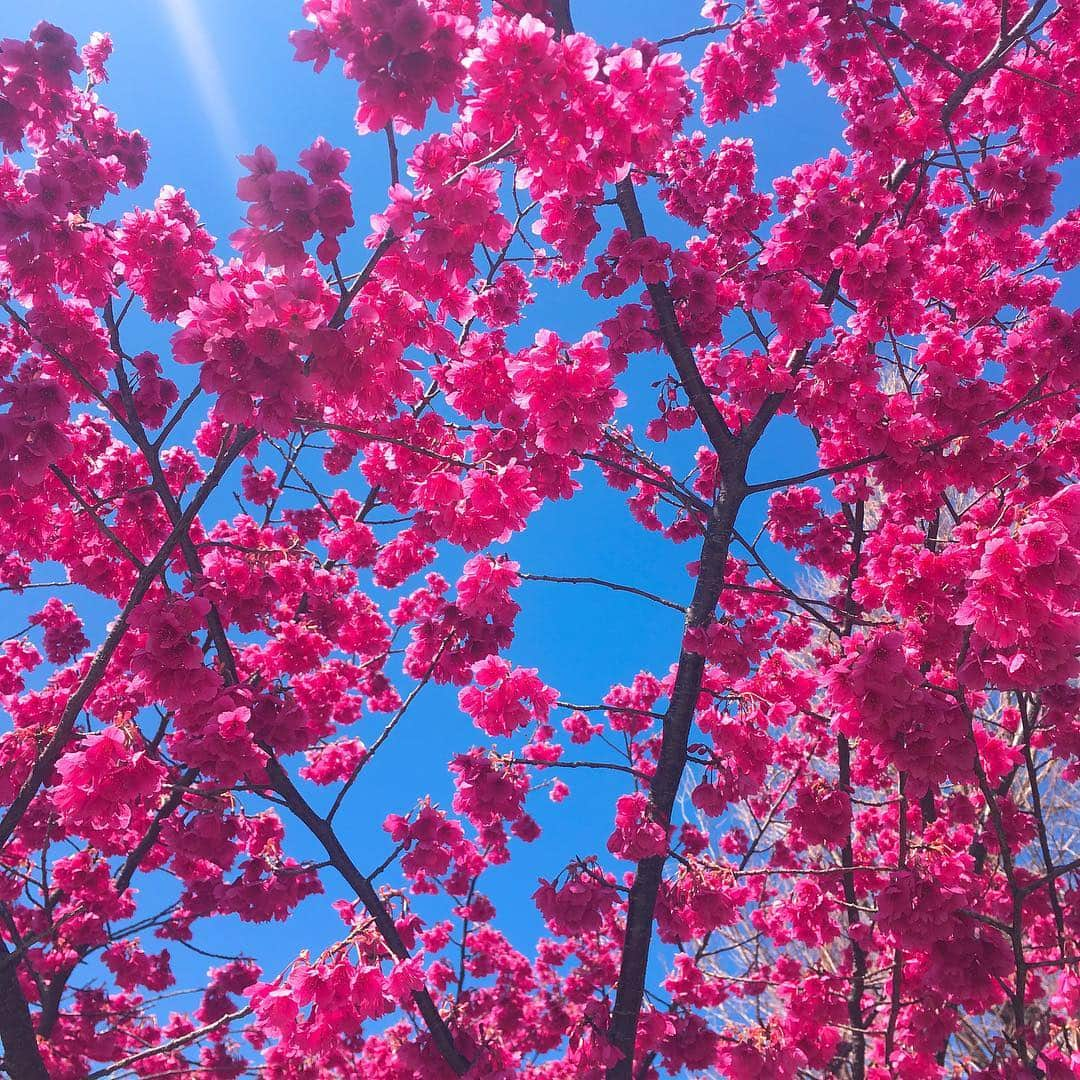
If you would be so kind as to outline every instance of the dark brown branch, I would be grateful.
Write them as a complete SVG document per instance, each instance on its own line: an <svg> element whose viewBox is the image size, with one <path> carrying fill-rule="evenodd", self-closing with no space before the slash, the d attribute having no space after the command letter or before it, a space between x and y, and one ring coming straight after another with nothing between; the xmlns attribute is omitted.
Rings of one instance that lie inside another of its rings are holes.
<svg viewBox="0 0 1080 1080"><path fill-rule="evenodd" d="M608 1080L633 1080L636 1036L643 1000L657 898L666 859L663 855L649 858L638 863L628 902L624 944L615 1001L609 1031L609 1040L623 1055L621 1060L608 1069ZM655 821L668 825L687 761L688 744L705 666L703 655L683 649L681 653L663 728L660 756L650 789L649 806ZM744 457L729 465L720 496L711 511L701 552L698 578L685 623L687 630L706 627L711 621L723 586L725 566L738 511L745 496Z"/></svg>
<svg viewBox="0 0 1080 1080"><path fill-rule="evenodd" d="M0 963L0 1039L4 1048L3 1067L5 1072L17 1080L49 1080L49 1075L39 1049L28 1004L18 982L17 963ZM0 936L0 958L6 959L10 955L6 945Z"/></svg>
<svg viewBox="0 0 1080 1080"><path fill-rule="evenodd" d="M135 555L115 532L83 497L70 479L56 465L50 465L49 470L59 481L83 510L91 519L96 529L119 550L124 557L134 565L137 571L143 571L145 567L141 560Z"/></svg>
<svg viewBox="0 0 1080 1080"><path fill-rule="evenodd" d="M354 864L337 837L330 823L318 815L297 789L285 770L269 750L264 747L267 753L267 772L272 786L284 800L292 813L304 824L323 847L331 863L348 884L373 920L388 949L397 959L408 959L410 955L391 915L372 884ZM456 1075L465 1075L471 1064L455 1046L449 1027L426 989L413 991L412 996L439 1051Z"/></svg>
<svg viewBox="0 0 1080 1080"><path fill-rule="evenodd" d="M478 463L471 463L459 458L455 458L390 435L374 433L346 425L315 420L298 419L297 422L314 430L341 432L362 440L399 446L413 453L429 457L444 463L466 469L479 467Z"/></svg>
<svg viewBox="0 0 1080 1080"><path fill-rule="evenodd" d="M866 1036L862 1000L866 984L867 952L858 938L862 923L857 901L852 820L840 852L843 869L842 886L852 963L851 989L847 1000L848 1016L851 1029L851 1073L853 1080L863 1080L866 1072ZM844 605L846 616L843 634L849 636L856 622L857 609L853 594L855 582L858 577L865 537L865 504L859 501L848 516L852 532L852 561L847 577ZM837 737L838 787L850 796L853 792L851 769L851 745L846 735L840 733Z"/></svg>
<svg viewBox="0 0 1080 1080"><path fill-rule="evenodd" d="M819 479L854 470L884 459L886 454L878 453L835 466L824 467L800 474L766 482L752 484L748 485L748 492L752 494L805 483L812 480Z"/></svg>
<svg viewBox="0 0 1080 1080"><path fill-rule="evenodd" d="M730 24L718 24L714 23L689 30L680 34L658 39L655 44L661 48L674 44L678 44L697 37L714 35L726 29L730 29Z"/></svg>
<svg viewBox="0 0 1080 1080"><path fill-rule="evenodd" d="M1080 857L1067 863L1055 867L1039 878L1022 889L1022 895L1026 896L1046 886L1061 877L1074 872L1080 871Z"/></svg>
<svg viewBox="0 0 1080 1080"><path fill-rule="evenodd" d="M508 759L510 764L518 764L537 768L543 770L556 770L560 768L573 769L582 769L621 772L642 780L649 779L645 774L631 767L614 763L573 761L560 760L549 762L526 758L515 757Z"/></svg>
<svg viewBox="0 0 1080 1080"><path fill-rule="evenodd" d="M366 751L338 792L325 821L330 824L340 809L347 794L363 770L390 736L419 694L430 681L441 658L453 639L453 635L449 635L442 642L423 677L410 692L374 742Z"/></svg>
<svg viewBox="0 0 1080 1080"><path fill-rule="evenodd" d="M714 448L720 457L729 457L735 446L735 440L701 375L692 351L685 341L675 310L674 303L667 285L660 281L646 285L659 324L661 340L678 373L683 386ZM648 236L631 178L627 177L616 186L616 200L629 233L635 239L642 239Z"/></svg>
<svg viewBox="0 0 1080 1080"><path fill-rule="evenodd" d="M192 1044L252 1013L252 1006L247 1006L227 1014L201 1027L159 1045L148 1047L89 1075L88 1080L102 1080L149 1058L165 1054L169 1054Z"/></svg>
<svg viewBox="0 0 1080 1080"><path fill-rule="evenodd" d="M675 602L638 588L591 577L570 577L536 574L519 572L519 577L523 580L570 584L590 584L639 596L684 614L685 607Z"/></svg>
<svg viewBox="0 0 1080 1080"><path fill-rule="evenodd" d="M400 177L399 156L393 126L393 122L389 121L384 128L385 132L388 150L391 184L397 186L400 182Z"/></svg>

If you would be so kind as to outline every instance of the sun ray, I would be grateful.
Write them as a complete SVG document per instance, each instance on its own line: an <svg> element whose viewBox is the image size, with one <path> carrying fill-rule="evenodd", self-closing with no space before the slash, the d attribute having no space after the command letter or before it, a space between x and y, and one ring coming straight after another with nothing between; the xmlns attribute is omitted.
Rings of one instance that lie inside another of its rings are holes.
<svg viewBox="0 0 1080 1080"><path fill-rule="evenodd" d="M198 8L198 0L164 0L164 7L187 63L194 77L194 82L205 116L213 131L215 140L231 171L236 169L236 155L247 150L223 70Z"/></svg>

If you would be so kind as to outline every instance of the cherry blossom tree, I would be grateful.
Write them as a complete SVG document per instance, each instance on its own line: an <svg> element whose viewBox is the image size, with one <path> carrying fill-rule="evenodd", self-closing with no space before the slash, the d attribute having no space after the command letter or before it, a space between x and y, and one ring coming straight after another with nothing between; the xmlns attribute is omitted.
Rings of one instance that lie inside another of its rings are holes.
<svg viewBox="0 0 1080 1080"><path fill-rule="evenodd" d="M108 36L82 44L46 22L0 45L0 585L33 612L0 650L0 1027L5 1069L14 1079L140 1076L646 1078L703 1073L732 1080L1080 1077L1080 863L1076 843L1080 676L1080 318L1054 303L1080 256L1080 213L1061 202L1059 165L1080 151L1080 7L1075 0L837 0L671 5L672 37L608 46L561 0L304 0L296 59L341 69L357 88L356 146L314 140L294 164L262 146L243 158L231 257L174 187L121 214L116 197L143 183L149 144L108 109ZM511 646L522 605L555 605L568 621L584 589L627 592L671 622L670 648L650 671L610 670L603 700L588 705ZM581 576L567 551L558 575L520 566L510 549L541 508L600 489L622 493L628 514L611 529L658 533L686 589ZM774 102L781 67L798 64L827 89L844 118L843 142L781 177L758 176L754 144L725 127ZM422 756L424 690L457 688L447 806L402 778L395 804L365 798L365 768L405 740ZM237 953L214 959L196 996L174 996L176 952L197 950L218 922L285 922L276 967ZM486 882L505 863L543 935L512 941ZM346 168L360 154L389 162L385 203L355 206ZM570 341L557 332L565 289L595 300L593 329ZM541 828L575 828L584 851L567 866L538 858ZM341 927L332 945L307 941L300 906L332 905ZM762 445L780 429L800 432L784 476L762 473ZM574 815L573 792L604 781L619 790L601 820ZM383 822L384 849L357 848L350 822Z"/></svg>

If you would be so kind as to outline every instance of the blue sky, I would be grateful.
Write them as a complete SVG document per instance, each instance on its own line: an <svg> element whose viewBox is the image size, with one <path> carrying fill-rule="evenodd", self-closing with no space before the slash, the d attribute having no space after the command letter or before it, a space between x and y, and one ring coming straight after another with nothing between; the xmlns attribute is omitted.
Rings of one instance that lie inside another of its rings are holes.
<svg viewBox="0 0 1080 1080"><path fill-rule="evenodd" d="M317 134L349 149L358 221L385 207L388 176L382 137L358 138L354 129L355 89L330 66L320 77L293 61L287 32L303 25L298 2L179 0L36 0L0 8L0 37L23 37L40 17L59 24L84 42L93 30L109 31L115 43L108 84L100 93L125 128L139 128L151 141L151 168L137 201L148 205L163 183L183 188L229 257L227 235L239 226L242 208L233 191L241 171L234 157L264 142L287 168ZM628 682L641 668L663 673L678 653L679 615L641 600L596 589L527 582L518 597L524 608L510 657L535 668L570 701L595 703L613 683ZM695 545L677 547L640 529L627 514L624 496L605 490L595 474L585 474L586 489L576 500L543 509L509 549L527 572L598 576L638 585L684 603L690 589L684 565L697 556ZM390 849L380 825L386 812L404 812L425 792L448 805L451 791L445 764L453 752L483 740L457 712L454 691L429 687L355 791L341 820L345 840L362 869L376 866ZM500 913L498 924L526 951L541 928L529 898L539 875L553 877L571 857L601 851L610 828L613 797L626 789L622 777L565 775L575 795L556 812L546 812L543 795L532 806L547 827L543 839L491 874L486 886ZM840 116L821 88L811 86L802 69L787 69L777 105L723 131L756 138L760 186L842 143ZM275 970L303 948L316 952L339 934L340 924L327 903L345 893L328 878L328 896L304 904L302 917L286 927L239 927L227 919L201 930L198 943L216 952L243 948ZM605 43L676 34L701 23L698 1L660 4L652 0L581 0L574 6L577 26ZM604 310L572 287L554 298L544 293L527 321L528 337L543 325L572 340L604 318ZM756 456L751 479L789 475L814 466L812 443L789 422L781 421ZM659 357L642 357L628 374L625 389L642 393L646 408L629 409L639 430L655 395L647 387L668 370ZM195 985L207 961L171 948L181 967L180 985ZM379 716L360 723L357 734L371 742L383 723ZM681 46L687 67L694 66L704 45L692 41ZM147 346L165 352L164 335L143 325ZM14 604L4 629L8 634L26 622ZM644 202L650 224L664 234L656 206ZM353 264L362 262L361 236L351 237ZM132 201L126 193L110 211L118 215ZM760 519L760 502L747 508L746 517ZM294 853L316 854L298 838ZM452 559L439 569L450 578L456 564ZM790 574L792 564L778 558L777 566Z"/></svg>

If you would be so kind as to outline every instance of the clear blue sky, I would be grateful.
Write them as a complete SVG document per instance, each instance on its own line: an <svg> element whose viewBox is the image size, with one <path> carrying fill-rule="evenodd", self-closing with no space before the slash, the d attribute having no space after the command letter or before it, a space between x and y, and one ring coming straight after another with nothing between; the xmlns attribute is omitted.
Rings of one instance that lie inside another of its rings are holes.
<svg viewBox="0 0 1080 1080"><path fill-rule="evenodd" d="M61 25L83 42L93 30L107 30L115 40L109 83L100 93L126 128L139 128L151 141L152 165L138 201L149 205L163 183L184 188L228 257L227 235L238 227L242 209L233 192L240 170L234 156L265 142L287 168L318 134L350 149L358 221L386 206L387 169L382 138L358 139L352 124L356 90L331 67L320 76L293 61L287 32L302 25L298 0L158 0L33 0L0 7L0 37L23 37L41 17ZM642 668L663 673L676 655L681 630L676 613L602 590L526 583L519 598L524 606L511 656L517 663L537 667L566 700L595 703L613 683L629 681ZM685 602L689 589L684 563L697 557L694 545L676 546L640 530L626 512L624 497L604 490L594 474L577 500L544 509L510 549L528 572L611 577ZM342 832L362 869L378 864L390 848L379 826L387 811L405 812L426 791L447 805L452 792L445 766L451 753L483 740L457 712L454 692L429 688L351 799ZM596 774L567 774L574 796L559 811L546 813L543 795L531 807L547 826L544 838L485 881L501 916L496 922L527 950L541 928L529 898L539 873L551 878L572 857L602 850L611 823L612 801L625 785ZM820 87L812 87L801 69L786 71L778 105L722 132L752 135L757 145L761 185L841 143L839 115ZM328 896L304 904L304 917L283 927L240 927L224 919L195 938L211 950L232 951L241 946L274 970L305 947L317 952L341 930L328 902L346 894L328 878ZM671 35L701 24L699 0L663 4L653 0L579 0L574 9L577 26L605 43ZM595 325L605 312L578 290L566 289L555 304L545 295L527 322L527 335L546 325L572 340ZM807 438L782 423L755 460L755 478L783 476L814 466ZM627 378L626 389L644 392L645 409L631 407L630 416L640 428L652 395L647 386L667 371L656 356L641 358ZM180 986L197 984L206 961L170 947L181 968ZM382 725L379 716L361 723L356 733L370 742ZM681 46L687 67L693 67L704 45L692 41ZM4 622L7 634L20 626L21 609ZM151 333L147 346L164 351L162 336ZM294 843L294 853L315 855L309 844ZM362 256L357 236L351 245L356 263ZM118 214L131 200L125 195L112 212Z"/></svg>

